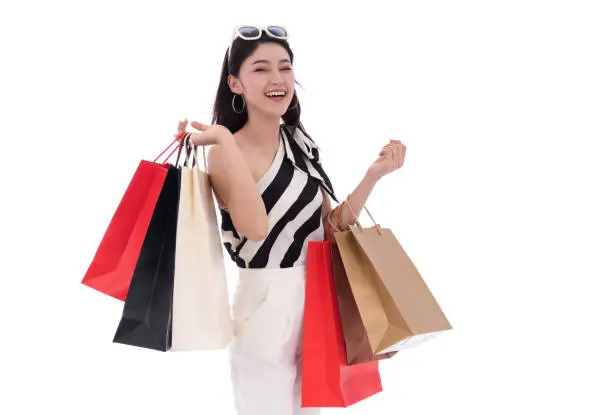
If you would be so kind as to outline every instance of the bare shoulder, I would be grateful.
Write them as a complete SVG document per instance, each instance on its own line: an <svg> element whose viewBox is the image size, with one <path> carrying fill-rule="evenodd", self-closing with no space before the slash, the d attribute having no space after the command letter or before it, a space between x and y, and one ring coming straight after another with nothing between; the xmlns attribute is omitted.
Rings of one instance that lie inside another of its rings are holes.
<svg viewBox="0 0 612 415"><path fill-rule="evenodd" d="M207 158L207 167L212 189L215 196L220 207L226 207L228 206L226 201L228 196L228 184L225 179L227 176L220 145L219 144L215 144L209 147Z"/></svg>

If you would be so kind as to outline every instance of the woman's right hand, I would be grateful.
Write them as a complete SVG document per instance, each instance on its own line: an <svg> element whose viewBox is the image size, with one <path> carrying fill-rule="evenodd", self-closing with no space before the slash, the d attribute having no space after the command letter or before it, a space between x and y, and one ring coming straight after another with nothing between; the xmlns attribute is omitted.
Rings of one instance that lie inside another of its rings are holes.
<svg viewBox="0 0 612 415"><path fill-rule="evenodd" d="M187 120L186 118L185 120L181 121L179 121L177 128L178 133L173 136L175 137L173 138L178 139L179 134L186 132Z"/></svg>
<svg viewBox="0 0 612 415"><path fill-rule="evenodd" d="M220 144L228 138L233 136L229 129L222 125L208 125L195 121L191 122L191 126L202 132L189 132L191 144L198 146L203 146L215 144ZM183 121L179 122L177 130L179 134L186 131L187 119Z"/></svg>
<svg viewBox="0 0 612 415"><path fill-rule="evenodd" d="M227 127L218 124L212 125L208 125L195 121L191 122L192 127L203 132L199 133L191 133L191 140L194 145L204 145L221 144L228 139L233 137L233 135Z"/></svg>

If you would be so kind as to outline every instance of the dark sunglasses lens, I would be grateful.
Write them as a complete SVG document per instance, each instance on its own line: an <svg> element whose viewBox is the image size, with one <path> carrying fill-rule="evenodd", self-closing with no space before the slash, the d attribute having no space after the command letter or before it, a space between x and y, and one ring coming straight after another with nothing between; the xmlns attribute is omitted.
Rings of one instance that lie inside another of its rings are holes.
<svg viewBox="0 0 612 415"><path fill-rule="evenodd" d="M277 26L270 26L269 25L268 30L272 35L280 37L287 37L287 33L286 31L283 27Z"/></svg>
<svg viewBox="0 0 612 415"><path fill-rule="evenodd" d="M249 38L254 38L258 36L259 34L259 29L255 27L244 26L239 29L239 33L243 36Z"/></svg>

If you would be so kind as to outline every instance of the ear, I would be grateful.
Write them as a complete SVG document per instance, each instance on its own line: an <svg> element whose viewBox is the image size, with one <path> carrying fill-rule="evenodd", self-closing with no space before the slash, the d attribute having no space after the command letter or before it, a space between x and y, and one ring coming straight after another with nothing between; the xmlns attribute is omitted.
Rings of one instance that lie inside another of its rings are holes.
<svg viewBox="0 0 612 415"><path fill-rule="evenodd" d="M242 93L238 80L232 75L230 74L227 81L230 89L233 93L240 94Z"/></svg>

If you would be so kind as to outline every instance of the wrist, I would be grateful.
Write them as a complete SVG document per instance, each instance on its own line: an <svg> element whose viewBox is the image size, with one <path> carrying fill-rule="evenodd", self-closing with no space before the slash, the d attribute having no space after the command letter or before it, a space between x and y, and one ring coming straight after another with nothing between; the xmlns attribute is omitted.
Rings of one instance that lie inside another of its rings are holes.
<svg viewBox="0 0 612 415"><path fill-rule="evenodd" d="M374 185L380 180L382 176L376 171L370 168L366 173L364 180L368 182L369 184L373 186Z"/></svg>

